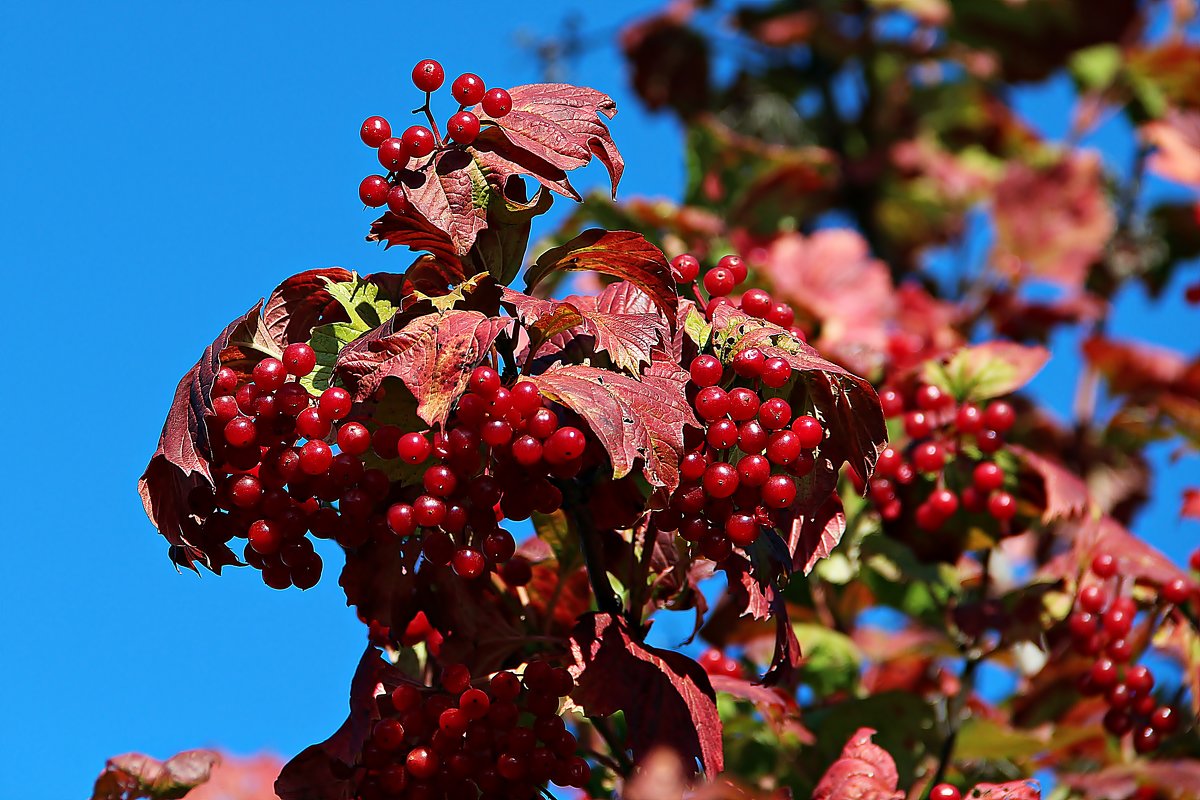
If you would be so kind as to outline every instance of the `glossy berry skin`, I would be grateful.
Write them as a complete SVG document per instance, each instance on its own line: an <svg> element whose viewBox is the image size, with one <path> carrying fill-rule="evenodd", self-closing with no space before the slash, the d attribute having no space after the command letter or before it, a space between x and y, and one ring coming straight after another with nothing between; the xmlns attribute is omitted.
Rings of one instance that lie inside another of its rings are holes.
<svg viewBox="0 0 1200 800"><path fill-rule="evenodd" d="M386 204L388 208L393 214L400 215L406 214L411 209L411 204L402 185L396 184L389 189L386 200Z"/></svg>
<svg viewBox="0 0 1200 800"><path fill-rule="evenodd" d="M473 143L480 133L480 122L476 115L468 111L462 111L452 116L447 123L447 133L454 142L464 146Z"/></svg>
<svg viewBox="0 0 1200 800"><path fill-rule="evenodd" d="M785 475L772 475L763 486L761 494L764 504L770 508L780 509L790 507L795 500L797 493L796 485L792 479Z"/></svg>
<svg viewBox="0 0 1200 800"><path fill-rule="evenodd" d="M412 157L421 158L429 155L435 149L436 141L431 131L423 126L415 125L406 129L401 139L405 153Z"/></svg>
<svg viewBox="0 0 1200 800"><path fill-rule="evenodd" d="M973 484L979 492L986 494L1001 488L1004 482L1004 472L1000 466L991 462L982 462L974 468L972 476Z"/></svg>
<svg viewBox="0 0 1200 800"><path fill-rule="evenodd" d="M739 477L735 468L727 463L719 462L710 465L706 470L703 479L704 490L711 496L719 499L732 496L739 486Z"/></svg>
<svg viewBox="0 0 1200 800"><path fill-rule="evenodd" d="M382 142L391 136L391 127L388 121L380 116L371 116L364 121L360 129L360 137L365 144L373 148L378 148Z"/></svg>
<svg viewBox="0 0 1200 800"><path fill-rule="evenodd" d="M290 375L300 377L310 374L316 365L316 354L312 347L305 343L299 342L293 342L284 349L282 362Z"/></svg>
<svg viewBox="0 0 1200 800"><path fill-rule="evenodd" d="M452 560L452 565L455 573L461 577L471 579L480 577L486 569L486 561L483 553L473 548L465 547L456 551Z"/></svg>
<svg viewBox="0 0 1200 800"><path fill-rule="evenodd" d="M402 139L397 137L391 137L382 142L378 150L378 159L380 164L390 172L401 170L406 166L410 154L406 151Z"/></svg>
<svg viewBox="0 0 1200 800"><path fill-rule="evenodd" d="M498 118L505 116L512 110L512 100L510 95L505 89L499 88L493 88L485 93L481 101L482 109L489 117Z"/></svg>
<svg viewBox="0 0 1200 800"><path fill-rule="evenodd" d="M748 270L742 258L736 255L729 254L723 257L717 263L717 268L728 269L734 278L735 284L740 284L746 280L748 274Z"/></svg>
<svg viewBox="0 0 1200 800"><path fill-rule="evenodd" d="M760 378L763 384L771 388L781 388L791 379L792 369L790 364L782 358L770 357L764 362Z"/></svg>
<svg viewBox="0 0 1200 800"><path fill-rule="evenodd" d="M1188 601L1192 594L1192 587L1185 578L1177 578L1162 586L1161 593L1162 599L1166 602L1175 605L1183 605Z"/></svg>
<svg viewBox="0 0 1200 800"><path fill-rule="evenodd" d="M766 360L765 354L758 347L751 347L738 352L733 359L732 366L735 373L741 377L756 378L760 376Z"/></svg>
<svg viewBox="0 0 1200 800"><path fill-rule="evenodd" d="M323 392L318 401L318 411L323 419L334 421L342 419L350 412L352 405L352 398L347 391L339 387L330 387Z"/></svg>
<svg viewBox="0 0 1200 800"><path fill-rule="evenodd" d="M721 381L723 373L723 367L720 361L713 355L697 355L692 361L689 367L689 372L692 382L702 388L714 386Z"/></svg>
<svg viewBox="0 0 1200 800"><path fill-rule="evenodd" d="M1016 510L1016 502L1012 495L1005 492L997 492L988 499L987 508L989 514L998 521L1003 522L1009 521L1015 516Z"/></svg>
<svg viewBox="0 0 1200 800"><path fill-rule="evenodd" d="M432 452L432 446L422 434L413 432L402 435L397 443L396 447L399 458L409 464L419 464L427 460Z"/></svg>
<svg viewBox="0 0 1200 800"><path fill-rule="evenodd" d="M573 427L566 427L556 430L544 443L543 456L550 465L561 465L582 457L586 444L586 439L582 431Z"/></svg>
<svg viewBox="0 0 1200 800"><path fill-rule="evenodd" d="M962 800L961 792L958 788L950 784L943 783L934 786L930 793L929 800Z"/></svg>
<svg viewBox="0 0 1200 800"><path fill-rule="evenodd" d="M791 424L791 429L796 435L802 448L811 450L819 446L824 438L824 429L820 422L810 415L803 415L796 418Z"/></svg>
<svg viewBox="0 0 1200 800"><path fill-rule="evenodd" d="M732 292L736 282L733 274L730 270L718 267L707 272L702 280L706 292L712 297L725 297Z"/></svg>
<svg viewBox="0 0 1200 800"><path fill-rule="evenodd" d="M486 399L494 397L501 388L501 377L497 371L487 366L479 366L474 369L468 381L468 389L473 393L477 394Z"/></svg>
<svg viewBox="0 0 1200 800"><path fill-rule="evenodd" d="M308 475L318 475L327 471L333 462L333 453L329 446L321 440L313 440L306 442L299 450L300 459L299 463L302 471Z"/></svg>
<svg viewBox="0 0 1200 800"><path fill-rule="evenodd" d="M700 268L700 263L694 256L685 253L677 256L671 262L672 269L677 281L687 284L695 281L698 276Z"/></svg>
<svg viewBox="0 0 1200 800"><path fill-rule="evenodd" d="M784 328L791 328L795 321L795 315L793 310L788 304L781 302L775 302L766 316L767 321Z"/></svg>
<svg viewBox="0 0 1200 800"><path fill-rule="evenodd" d="M1098 577L1102 579L1107 579L1112 577L1117 573L1118 565L1115 557L1107 553L1100 553L1095 556L1091 563L1091 571Z"/></svg>
<svg viewBox="0 0 1200 800"><path fill-rule="evenodd" d="M452 82L451 91L452 95L459 104L464 106L477 104L481 101L486 91L485 83L478 75L471 73L464 73Z"/></svg>
<svg viewBox="0 0 1200 800"><path fill-rule="evenodd" d="M769 313L774 301L769 293L761 289L753 288L746 291L742 296L740 303L742 310L754 317L762 319Z"/></svg>
<svg viewBox="0 0 1200 800"><path fill-rule="evenodd" d="M370 175L363 179L359 188L360 201L365 205L373 208L382 206L386 203L389 184L383 176L377 175Z"/></svg>
<svg viewBox="0 0 1200 800"><path fill-rule="evenodd" d="M415 65L412 72L412 81L419 90L426 92L433 92L440 88L444 82L445 74L440 63L432 59L423 59Z"/></svg>
<svg viewBox="0 0 1200 800"><path fill-rule="evenodd" d="M412 777L418 780L427 780L437 774L440 765L438 757L430 747L420 746L415 748L409 752L406 758L405 765L408 772Z"/></svg>
<svg viewBox="0 0 1200 800"><path fill-rule="evenodd" d="M1002 434L1011 429L1016 419L1015 410L1008 403L1001 401L994 401L988 405L984 413L984 421L987 427Z"/></svg>
<svg viewBox="0 0 1200 800"><path fill-rule="evenodd" d="M722 418L729 412L730 404L727 393L718 386L710 386L700 390L695 399L695 406L697 413L702 419L711 421Z"/></svg>

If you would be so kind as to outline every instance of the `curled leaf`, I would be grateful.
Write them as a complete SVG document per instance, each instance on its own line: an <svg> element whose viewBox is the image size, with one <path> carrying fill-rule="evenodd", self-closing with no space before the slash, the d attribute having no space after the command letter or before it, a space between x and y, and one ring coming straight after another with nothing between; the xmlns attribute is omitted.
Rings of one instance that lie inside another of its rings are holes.
<svg viewBox="0 0 1200 800"><path fill-rule="evenodd" d="M188 795L190 791L208 781L213 770L221 761L220 755L210 750L192 750L183 752L163 761L138 753L131 753L108 759L104 770L96 780L91 800L137 800L142 797L151 800L174 800Z"/></svg>
<svg viewBox="0 0 1200 800"><path fill-rule="evenodd" d="M819 782L812 796L813 800L900 800L905 795L897 790L898 774L894 760L889 753L871 741L876 731L869 728L861 728L852 736L843 749L841 755L829 768Z"/></svg>
<svg viewBox="0 0 1200 800"><path fill-rule="evenodd" d="M1049 351L1040 346L1027 346L1005 341L995 341L961 348L945 362L931 362L926 365L924 379L963 401L978 402L1009 394L1025 386L1043 367L1049 359Z"/></svg>

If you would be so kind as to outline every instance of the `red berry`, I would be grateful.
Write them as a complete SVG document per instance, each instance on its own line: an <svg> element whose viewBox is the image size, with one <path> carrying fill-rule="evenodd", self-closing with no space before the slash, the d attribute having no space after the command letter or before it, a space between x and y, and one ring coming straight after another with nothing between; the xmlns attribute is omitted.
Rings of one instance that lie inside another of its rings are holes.
<svg viewBox="0 0 1200 800"><path fill-rule="evenodd" d="M432 59L424 59L415 65L412 72L412 80L417 89L428 93L435 91L441 87L444 81L444 71L440 63Z"/></svg>
<svg viewBox="0 0 1200 800"><path fill-rule="evenodd" d="M749 547L759 536L759 526L754 516L742 513L736 513L729 516L725 524L725 531L732 543L741 547Z"/></svg>
<svg viewBox="0 0 1200 800"><path fill-rule="evenodd" d="M803 448L800 436L793 431L787 429L773 433L769 438L766 450L767 457L772 464L781 465L790 464L798 458Z"/></svg>
<svg viewBox="0 0 1200 800"><path fill-rule="evenodd" d="M731 293L736 283L734 276L730 270L718 267L711 270L703 276L703 284L705 289L711 297L724 297Z"/></svg>
<svg viewBox="0 0 1200 800"><path fill-rule="evenodd" d="M350 422L342 426L338 431L337 442L341 452L354 456L358 456L367 452L371 444L371 435L369 431L363 424L356 422Z"/></svg>
<svg viewBox="0 0 1200 800"><path fill-rule="evenodd" d="M689 367L689 371L692 382L701 387L709 387L714 386L720 382L723 372L722 363L712 355L698 355L692 361Z"/></svg>
<svg viewBox="0 0 1200 800"><path fill-rule="evenodd" d="M1091 613L1080 611L1074 611L1068 619L1068 628L1073 639L1078 641L1087 640L1097 632L1099 625L1098 619Z"/></svg>
<svg viewBox="0 0 1200 800"><path fill-rule="evenodd" d="M480 122L476 115L468 111L461 111L452 116L447 123L447 134L452 140L461 145L470 145L478 137L480 130Z"/></svg>
<svg viewBox="0 0 1200 800"><path fill-rule="evenodd" d="M743 377L756 378L760 376L766 359L765 355L758 347L751 347L738 352L733 359L732 368L736 374Z"/></svg>
<svg viewBox="0 0 1200 800"><path fill-rule="evenodd" d="M992 462L981 462L975 467L972 477L974 486L980 493L987 494L1003 487L1004 473L1000 466Z"/></svg>
<svg viewBox="0 0 1200 800"><path fill-rule="evenodd" d="M378 116L371 116L364 121L360 130L360 137L365 144L373 148L378 148L383 141L391 136L391 126L385 118Z"/></svg>
<svg viewBox="0 0 1200 800"><path fill-rule="evenodd" d="M378 150L378 159L381 165L390 172L394 172L404 169L409 159L410 154L406 151L402 140L397 137L390 137L382 142Z"/></svg>
<svg viewBox="0 0 1200 800"><path fill-rule="evenodd" d="M1106 657L1095 662L1091 668L1090 675L1093 683L1104 690L1116 685L1119 677L1117 665Z"/></svg>
<svg viewBox="0 0 1200 800"><path fill-rule="evenodd" d="M820 422L810 415L803 415L796 418L791 424L791 429L797 436L802 448L809 450L813 449L820 445L824 438L824 429Z"/></svg>
<svg viewBox="0 0 1200 800"><path fill-rule="evenodd" d="M768 459L760 455L748 455L738 461L737 466L739 477L739 485L757 488L763 486L770 477L771 467Z"/></svg>
<svg viewBox="0 0 1200 800"><path fill-rule="evenodd" d="M468 390L486 399L492 399L501 387L501 375L490 367L485 365L476 367L473 371L468 381Z"/></svg>
<svg viewBox="0 0 1200 800"><path fill-rule="evenodd" d="M781 388L791 379L792 369L790 364L782 358L772 357L766 359L763 365L761 376L762 383L771 388Z"/></svg>
<svg viewBox="0 0 1200 800"><path fill-rule="evenodd" d="M671 264L674 275L677 281L685 284L694 282L699 273L700 265L698 260L693 256L689 254L682 254L677 256L672 260Z"/></svg>
<svg viewBox="0 0 1200 800"><path fill-rule="evenodd" d="M1133 658L1133 648L1132 644L1129 640L1122 638L1117 638L1109 641L1105 648L1106 655L1114 661L1118 663L1127 663Z"/></svg>
<svg viewBox="0 0 1200 800"><path fill-rule="evenodd" d="M1150 716L1149 722L1152 727L1165 733L1172 733L1178 728L1179 722L1179 716L1177 711L1171 706L1163 706L1155 709Z"/></svg>
<svg viewBox="0 0 1200 800"><path fill-rule="evenodd" d="M247 417L235 417L227 422L223 430L225 440L231 446L240 448L249 446L257 439L257 429L253 420Z"/></svg>
<svg viewBox="0 0 1200 800"><path fill-rule="evenodd" d="M754 392L741 386L729 390L728 396L730 403L730 417L735 421L742 422L752 419L757 415L760 405L759 396Z"/></svg>
<svg viewBox="0 0 1200 800"><path fill-rule="evenodd" d="M389 752L400 749L403 745L405 737L405 729L399 720L394 718L383 718L376 723L372 736L372 743L380 749Z"/></svg>
<svg viewBox="0 0 1200 800"><path fill-rule="evenodd" d="M423 126L415 125L410 127L403 133L402 140L405 152L412 157L421 158L430 154L436 146L436 141L431 131Z"/></svg>
<svg viewBox="0 0 1200 800"><path fill-rule="evenodd" d="M1010 520L1015 516L1016 510L1016 505L1014 497L1006 492L996 492L988 498L987 508L990 515L997 520L1003 522Z"/></svg>
<svg viewBox="0 0 1200 800"><path fill-rule="evenodd" d="M697 395L694 403L697 412L702 419L710 421L725 417L729 410L730 405L727 393L721 388L714 386L709 386L701 390Z"/></svg>
<svg viewBox="0 0 1200 800"><path fill-rule="evenodd" d="M1157 749L1161 743L1161 735L1156 729L1146 726L1138 729L1135 733L1133 739L1134 750L1139 754L1147 754Z"/></svg>
<svg viewBox="0 0 1200 800"><path fill-rule="evenodd" d="M791 477L784 475L774 475L769 478L763 486L761 494L764 504L771 508L780 509L790 507L795 500L797 493L796 485Z"/></svg>
<svg viewBox="0 0 1200 800"><path fill-rule="evenodd" d="M764 427L768 430L778 430L786 427L791 420L792 410L787 401L782 398L771 398L762 403L758 410L758 417Z"/></svg>
<svg viewBox="0 0 1200 800"><path fill-rule="evenodd" d="M283 543L283 535L281 527L266 520L257 520L250 525L247 535L250 546L258 553L262 555L270 555L278 553Z"/></svg>
<svg viewBox="0 0 1200 800"><path fill-rule="evenodd" d="M546 408L541 408L534 412L529 420L527 429L530 435L534 436L544 441L558 429L558 419L554 412Z"/></svg>
<svg viewBox="0 0 1200 800"><path fill-rule="evenodd" d="M309 440L299 450L299 464L302 471L308 475L318 475L328 470L333 461L333 454L331 448L323 440Z"/></svg>
<svg viewBox="0 0 1200 800"><path fill-rule="evenodd" d="M419 525L425 527L438 527L445 519L447 511L445 503L438 498L427 495L421 495L413 503L414 518ZM426 536L427 545L431 537ZM438 559L444 564L445 560Z"/></svg>
<svg viewBox="0 0 1200 800"><path fill-rule="evenodd" d="M960 790L951 784L943 783L934 786L930 793L929 800L962 800Z"/></svg>
<svg viewBox="0 0 1200 800"><path fill-rule="evenodd" d="M697 452L693 452L685 455L681 462L680 473L684 480L691 481L696 481L700 479L708 465L709 461L703 453Z"/></svg>
<svg viewBox="0 0 1200 800"><path fill-rule="evenodd" d="M419 746L408 752L405 762L408 773L417 780L428 780L437 774L440 765L438 757L431 748L424 746Z"/></svg>
<svg viewBox="0 0 1200 800"><path fill-rule="evenodd" d="M383 206L386 202L389 185L384 177L377 175L370 175L362 180L359 189L360 201L366 206L374 208Z"/></svg>
<svg viewBox="0 0 1200 800"><path fill-rule="evenodd" d="M904 403L903 398L898 392L893 389L885 389L879 393L880 403L885 416L889 418L898 416L904 412Z"/></svg>
<svg viewBox="0 0 1200 800"><path fill-rule="evenodd" d="M916 404L918 408L928 411L937 409L942 407L947 397L938 386L926 384L919 387L916 394Z"/></svg>
<svg viewBox="0 0 1200 800"><path fill-rule="evenodd" d="M768 433L762 425L754 419L741 424L738 433L738 446L745 454L761 454L767 446L769 439Z"/></svg>
<svg viewBox="0 0 1200 800"><path fill-rule="evenodd" d="M913 439L919 439L929 435L932 430L932 423L924 412L920 411L912 411L905 415L904 423L906 434Z"/></svg>
<svg viewBox="0 0 1200 800"><path fill-rule="evenodd" d="M746 291L743 295L740 301L740 306L746 313L758 318L764 318L770 310L773 303L773 299L769 293L761 289L753 288Z"/></svg>
<svg viewBox="0 0 1200 800"><path fill-rule="evenodd" d="M791 328L795 320L795 315L791 306L783 302L775 302L766 317L767 321L784 328Z"/></svg>
<svg viewBox="0 0 1200 800"><path fill-rule="evenodd" d="M310 374L316 365L316 354L312 347L305 343L295 342L286 347L282 355L282 361L288 373L294 376L300 377Z"/></svg>
<svg viewBox="0 0 1200 800"><path fill-rule="evenodd" d="M387 516L388 527L398 536L405 537L412 535L417 530L417 524L412 506L405 503L398 503L393 505L388 509Z"/></svg>
<svg viewBox="0 0 1200 800"><path fill-rule="evenodd" d="M1120 603L1120 598L1104 613L1102 620L1106 632L1115 637L1125 637L1132 629L1135 611L1130 609L1124 604Z"/></svg>
<svg viewBox="0 0 1200 800"><path fill-rule="evenodd" d="M452 96L459 104L464 106L478 104L482 99L486 90L484 82L478 75L471 73L464 73L454 80L451 89Z"/></svg>
<svg viewBox="0 0 1200 800"><path fill-rule="evenodd" d="M396 184L389 189L386 200L389 211L396 215L403 215L407 213L412 206L405 192L404 187L400 184Z"/></svg>
<svg viewBox="0 0 1200 800"><path fill-rule="evenodd" d="M706 440L709 445L718 450L726 450L732 447L739 441L739 431L737 425L734 421L726 419L713 422L709 427L706 433Z"/></svg>
<svg viewBox="0 0 1200 800"><path fill-rule="evenodd" d="M1102 579L1107 579L1112 577L1116 574L1118 566L1115 557L1107 553L1100 553L1095 556L1091 563L1091 571L1098 577Z"/></svg>
<svg viewBox="0 0 1200 800"><path fill-rule="evenodd" d="M730 497L738 489L739 479L736 469L730 464L718 461L707 468L703 477L703 485L706 492L713 497L718 499Z"/></svg>
<svg viewBox="0 0 1200 800"><path fill-rule="evenodd" d="M1200 572L1200 548L1191 553L1189 560L1189 566L1193 571Z"/></svg>
<svg viewBox="0 0 1200 800"><path fill-rule="evenodd" d="M747 268L742 258L736 255L731 254L723 257L718 261L717 268L728 269L733 276L736 284L742 283L746 278L748 274Z"/></svg>
<svg viewBox="0 0 1200 800"><path fill-rule="evenodd" d="M940 489L933 492L930 496L927 501L936 513L943 518L947 518L953 515L958 509L959 501L956 495L951 491L947 489Z"/></svg>
<svg viewBox="0 0 1200 800"><path fill-rule="evenodd" d="M565 427L557 430L544 442L543 457L550 465L562 465L582 457L586 446L586 438L582 431L573 427Z"/></svg>
<svg viewBox="0 0 1200 800"><path fill-rule="evenodd" d="M984 420L987 427L1002 434L1008 431L1016 421L1015 412L1011 405L1002 401L994 401L987 406L984 415Z"/></svg>
<svg viewBox="0 0 1200 800"><path fill-rule="evenodd" d="M1102 587L1095 585L1089 585L1080 591L1078 597L1078 601L1081 608L1085 611L1093 614L1097 614L1101 612L1107 604L1108 600L1107 594Z"/></svg>
<svg viewBox="0 0 1200 800"><path fill-rule="evenodd" d="M1103 718L1103 725L1106 730L1113 735L1118 737L1123 736L1132 729L1133 721L1129 714L1121 709L1111 708L1105 714Z"/></svg>
<svg viewBox="0 0 1200 800"><path fill-rule="evenodd" d="M423 434L413 432L402 435L396 445L396 452L399 458L409 464L419 464L427 460L432 452L432 446Z"/></svg>
<svg viewBox="0 0 1200 800"><path fill-rule="evenodd" d="M493 88L485 93L481 101L484 113L493 118L499 118L508 114L512 109L512 100L510 95L505 89L499 88Z"/></svg>
<svg viewBox="0 0 1200 800"><path fill-rule="evenodd" d="M1177 578L1162 586L1161 591L1161 598L1168 603L1175 605L1182 605L1187 603L1192 593L1192 587L1186 579L1182 578Z"/></svg>
<svg viewBox="0 0 1200 800"><path fill-rule="evenodd" d="M945 466L946 458L945 452L942 446L936 442L928 441L917 445L914 449L912 455L912 463L920 472L929 473L937 473Z"/></svg>
<svg viewBox="0 0 1200 800"><path fill-rule="evenodd" d="M331 387L324 390L319 398L317 407L320 415L323 419L334 421L342 419L350 412L352 405L352 398L347 391L338 387Z"/></svg>
<svg viewBox="0 0 1200 800"><path fill-rule="evenodd" d="M960 432L966 434L974 434L983 428L984 424L983 412L974 404L967 403L961 406L956 413L955 421L955 425Z"/></svg>
<svg viewBox="0 0 1200 800"><path fill-rule="evenodd" d="M1136 665L1128 669L1125 676L1125 682L1133 693L1137 695L1145 695L1149 694L1153 687L1155 682L1154 677L1150 669L1143 665Z"/></svg>
<svg viewBox="0 0 1200 800"><path fill-rule="evenodd" d="M486 568L486 559L481 551L469 547L458 549L454 554L452 563L455 573L461 577L469 579L473 579L482 575Z"/></svg>

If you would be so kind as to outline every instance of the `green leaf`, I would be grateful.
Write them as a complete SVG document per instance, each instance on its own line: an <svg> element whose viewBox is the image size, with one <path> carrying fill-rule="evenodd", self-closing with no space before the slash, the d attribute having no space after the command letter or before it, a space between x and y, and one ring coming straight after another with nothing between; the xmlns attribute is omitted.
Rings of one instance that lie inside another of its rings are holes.
<svg viewBox="0 0 1200 800"><path fill-rule="evenodd" d="M1020 345L1012 342L996 341L961 348L946 362L929 362L925 367L923 380L937 386L962 401L983 401L1011 393L1026 385L1042 368L1049 359L1049 352L1041 347Z"/></svg>
<svg viewBox="0 0 1200 800"><path fill-rule="evenodd" d="M570 525L564 512L559 510L549 514L534 513L531 518L536 533L550 548L563 573L569 572L582 564L582 550L577 531Z"/></svg>
<svg viewBox="0 0 1200 800"><path fill-rule="evenodd" d="M1091 728L1068 726L1057 727L1052 738L1038 735L1030 731L1009 728L994 720L981 717L972 717L963 722L956 741L955 758L965 760L993 760L998 758L1015 759L1034 757L1051 750L1062 749L1095 737L1095 730Z"/></svg>
<svg viewBox="0 0 1200 800"><path fill-rule="evenodd" d="M1085 88L1093 90L1102 89L1112 84L1122 66L1123 61L1121 51L1117 44L1106 44L1097 45L1078 51L1072 55L1069 66L1072 73Z"/></svg>
<svg viewBox="0 0 1200 800"><path fill-rule="evenodd" d="M342 282L328 281L328 292L343 308L349 317L349 321L326 324L313 329L309 343L317 355L317 366L311 373L301 379L301 384L310 391L318 393L331 385L338 354L344 346L389 320L397 310L390 301L379 297L379 287L354 273L350 281Z"/></svg>
<svg viewBox="0 0 1200 800"><path fill-rule="evenodd" d="M835 692L851 689L857 681L863 656L856 644L846 635L818 624L794 623L792 627L800 644L800 651L805 658L801 671L805 680L819 696L826 696Z"/></svg>
<svg viewBox="0 0 1200 800"><path fill-rule="evenodd" d="M712 334L712 325L708 323L704 316L695 305L689 305L683 326L685 334L702 350L707 344Z"/></svg>
<svg viewBox="0 0 1200 800"><path fill-rule="evenodd" d="M389 376L382 383L382 397L372 415L372 421L380 426L393 425L404 431L420 431L427 427L417 414L418 402L399 377ZM366 469L380 469L394 482L407 486L420 484L425 471L432 464L433 456L419 464L411 464L401 459L383 459L371 449L361 456Z"/></svg>

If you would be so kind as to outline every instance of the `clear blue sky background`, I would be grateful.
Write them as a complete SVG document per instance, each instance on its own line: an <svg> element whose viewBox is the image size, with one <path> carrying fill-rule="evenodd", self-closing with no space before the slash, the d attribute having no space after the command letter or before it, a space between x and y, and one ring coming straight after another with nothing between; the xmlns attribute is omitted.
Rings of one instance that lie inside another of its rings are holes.
<svg viewBox="0 0 1200 800"><path fill-rule="evenodd" d="M7 547L0 559L0 762L0 798L83 798L107 756L134 749L162 756L190 747L220 745L244 754L266 749L288 756L335 730L345 716L348 680L363 645L363 632L336 586L336 565L314 591L274 593L251 571L231 570L225 577L176 575L140 506L134 484L152 450L176 382L215 333L288 274L322 265L400 271L406 254L384 251L361 241L371 217L355 199L357 181L377 167L357 138L359 120L374 112L398 117L413 104L407 74L416 58L437 56L451 75L470 68L494 83L512 85L537 79L537 64L512 42L519 28L547 35L572 8L603 38L577 66L576 79L613 94L622 110L613 127L629 164L622 193L678 196L683 174L677 132L669 120L645 116L631 97L612 37L621 23L659 5L655 0L491 4L460 0L444 24L406 4L144 4L140 12L77 2L8 4L0 18L0 218L10 332L0 358L8 389L0 397L5 446L0 477L9 497L3 527ZM1181 560L1198 534L1176 524L1178 496L1190 463L1166 473L1139 530ZM1165 341L1197 323L1197 314L1173 299L1155 313L1136 295L1123 303L1114 330ZM1020 94L1021 109L1051 137L1063 134L1069 89L1061 82ZM1077 362L1068 346L1036 384L1040 393L1065 412ZM1129 153L1129 134L1116 126L1100 135L1119 169ZM598 185L604 173L594 166L579 181L580 188Z"/></svg>

